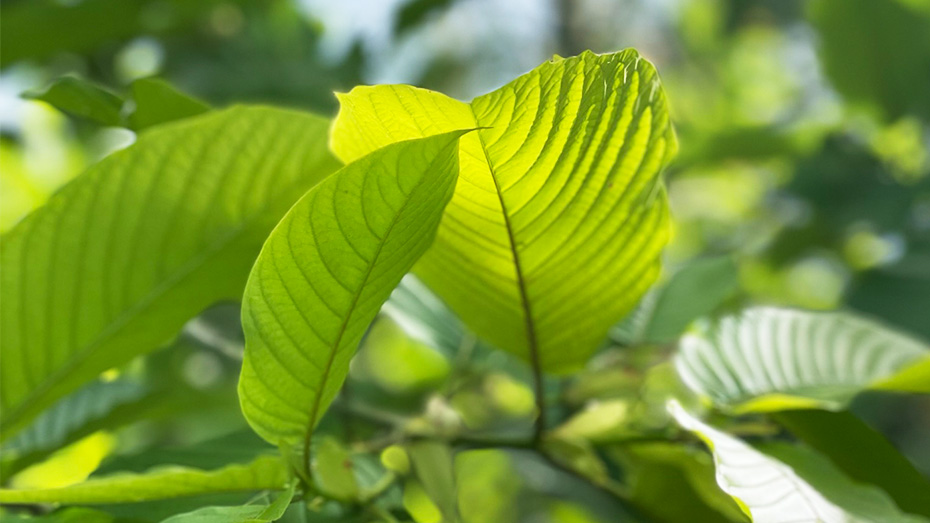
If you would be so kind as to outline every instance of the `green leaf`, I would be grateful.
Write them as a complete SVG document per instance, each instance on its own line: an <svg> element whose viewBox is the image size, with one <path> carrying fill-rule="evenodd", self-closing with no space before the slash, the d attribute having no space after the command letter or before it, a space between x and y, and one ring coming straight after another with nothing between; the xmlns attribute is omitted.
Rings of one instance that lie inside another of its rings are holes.
<svg viewBox="0 0 930 523"><path fill-rule="evenodd" d="M350 454L334 437L324 437L318 445L314 445L314 456L313 470L317 485L327 496L344 501L352 501L357 500L359 493L359 487L356 479Z"/></svg>
<svg viewBox="0 0 930 523"><path fill-rule="evenodd" d="M129 117L130 127L137 132L152 126L201 114L210 110L210 106L204 102L179 91L166 81L158 78L144 78L133 82L130 89L135 108Z"/></svg>
<svg viewBox="0 0 930 523"><path fill-rule="evenodd" d="M112 523L115 518L111 515L97 510L80 507L69 507L41 516L29 517L22 515L7 513L0 507L0 514L4 523Z"/></svg>
<svg viewBox="0 0 930 523"><path fill-rule="evenodd" d="M580 366L603 340L610 326L627 314L658 276L661 251L668 239L668 208L659 173L677 149L664 94L653 66L632 50L599 56L589 52L570 59L556 58L497 90L464 104L436 92L405 86L358 87L339 97L342 106L330 136L334 152L346 162L390 143L460 128L478 128L477 132L462 138L460 145L461 180L444 216L435 243L414 270L478 336L549 371L570 371Z"/></svg>
<svg viewBox="0 0 930 523"><path fill-rule="evenodd" d="M713 463L707 454L682 445L663 442L649 442L625 445L616 449L625 465L624 470L628 475L627 479L631 487L629 495L631 503L641 512L657 521L674 522L686 521L692 523L717 523L723 521L747 521L746 517L733 500L718 488L715 481Z"/></svg>
<svg viewBox="0 0 930 523"><path fill-rule="evenodd" d="M448 445L434 441L422 441L410 444L406 448L415 475L421 488L441 514L443 523L455 523L459 520L457 491L453 466L453 455Z"/></svg>
<svg viewBox="0 0 930 523"><path fill-rule="evenodd" d="M648 321L643 328L642 340L655 343L664 343L677 339L686 329L691 322L714 311L725 299L733 295L738 287L738 273L736 265L730 256L697 260L684 267L673 276L667 285L658 290L649 315Z"/></svg>
<svg viewBox="0 0 930 523"><path fill-rule="evenodd" d="M842 409L857 393L870 388L888 388L885 382L903 373L909 373L912 366L924 366L930 354L925 344L871 321L843 312L814 312L766 307L758 307L705 324L700 331L686 336L681 340L676 358L676 367L682 379L692 390L710 399L716 406L739 413L805 408ZM915 380L910 388L900 388L911 392L930 391L930 380L922 383Z"/></svg>
<svg viewBox="0 0 930 523"><path fill-rule="evenodd" d="M930 11L900 0L818 0L809 4L809 17L819 36L819 55L825 71L835 88L850 101L874 105L880 109L888 119L894 119L909 113L930 122L930 98L926 94L930 89L930 58Z"/></svg>
<svg viewBox="0 0 930 523"><path fill-rule="evenodd" d="M206 507L190 512L176 515L164 520L163 523L268 523L276 521L282 517L289 506L294 496L296 482L292 482L288 488L276 496L270 504L259 504L229 507Z"/></svg>
<svg viewBox="0 0 930 523"><path fill-rule="evenodd" d="M62 399L35 419L32 424L2 446L2 474L6 477L42 459L55 450L74 442L100 429L111 427L108 421L126 409L139 410L138 401L148 392L142 383L130 380L119 380L111 382L94 381Z"/></svg>
<svg viewBox="0 0 930 523"><path fill-rule="evenodd" d="M775 417L776 421L809 446L827 457L851 479L861 483L871 483L885 491L903 511L930 517L930 481L882 435L848 412L832 412L820 410L797 410L777 413Z"/></svg>
<svg viewBox="0 0 930 523"><path fill-rule="evenodd" d="M0 422L0 433L5 438L55 401L100 373L157 347L177 333L185 321L218 300L238 298L265 237L298 196L331 172L337 164L325 149L326 120L310 114L259 107L238 107L155 128L127 149L114 153L74 180L2 238L0 249L0 327L3 333L0 404L5 414Z"/></svg>
<svg viewBox="0 0 930 523"><path fill-rule="evenodd" d="M262 456L247 464L235 464L209 471L173 466L160 467L142 474L126 473L91 479L79 484L59 488L27 490L0 489L0 503L15 504L39 503L86 504L127 503L173 498L210 493L285 489L288 478L287 470L282 460L276 456Z"/></svg>
<svg viewBox="0 0 930 523"><path fill-rule="evenodd" d="M367 328L390 293L432 241L443 210L455 186L457 174L456 145L462 130L427 139L410 141L387 147L350 164L306 194L288 213L268 239L250 275L244 296L242 316L246 345L239 390L242 410L253 429L268 442L304 443L304 460L308 458L310 435L344 381L351 358Z"/></svg>
<svg viewBox="0 0 930 523"><path fill-rule="evenodd" d="M702 422L688 413L676 401L669 402L669 410L681 426L699 436L713 452L717 482L721 489L733 497L755 522L833 522L916 523L928 520L901 513L890 499L880 490L855 483L844 476L826 460L812 452L796 449L804 455L803 459L792 460L789 465L758 450L741 441ZM805 462L809 465L799 471L799 466Z"/></svg>
<svg viewBox="0 0 930 523"><path fill-rule="evenodd" d="M56 80L43 91L35 93L28 93L23 96L31 99L43 101L64 112L108 126L119 126L122 121L121 112L124 101L122 97L92 82L72 76L64 76Z"/></svg>

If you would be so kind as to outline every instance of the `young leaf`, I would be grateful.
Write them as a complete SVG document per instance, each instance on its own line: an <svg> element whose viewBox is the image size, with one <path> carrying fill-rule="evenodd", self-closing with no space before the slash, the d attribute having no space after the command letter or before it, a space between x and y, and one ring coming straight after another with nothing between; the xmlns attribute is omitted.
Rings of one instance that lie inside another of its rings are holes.
<svg viewBox="0 0 930 523"><path fill-rule="evenodd" d="M568 371L581 365L604 338L606 331L633 307L659 274L659 255L668 238L668 208L659 173L677 149L664 95L653 66L631 50L601 56L588 52L570 59L555 58L494 92L478 97L468 105L431 91L405 86L358 87L340 97L341 109L332 129L331 144L338 157L347 162L389 143L461 128L479 128L461 140L461 181L444 216L434 245L416 267L416 273L481 337L550 371Z"/></svg>
<svg viewBox="0 0 930 523"><path fill-rule="evenodd" d="M805 452L805 461L817 465L808 469L802 477L793 467L804 460L799 460L790 466L757 450L745 443L700 421L687 412L674 399L669 405L669 410L681 426L699 436L712 451L716 468L716 476L719 487L735 499L755 523L801 522L820 523L870 522L875 523L925 523L926 519L901 513L890 499L877 489L854 483L840 473L824 459L811 452ZM816 482L817 489L810 482Z"/></svg>
<svg viewBox="0 0 930 523"><path fill-rule="evenodd" d="M254 430L268 442L304 443L304 460L308 459L310 435L344 381L350 360L366 329L396 285L433 240L441 214L454 189L457 176L456 146L462 130L426 139L409 141L383 148L347 166L306 194L288 213L268 239L250 275L243 300L242 321L247 343L238 390L243 413Z"/></svg>
<svg viewBox="0 0 930 523"><path fill-rule="evenodd" d="M288 479L287 470L280 457L266 455L246 464L235 464L209 471L173 466L168 466L152 470L142 474L126 473L92 479L78 484L59 488L26 490L0 489L0 503L15 504L49 503L76 504L82 505L137 502L211 493L244 491L275 490L284 489Z"/></svg>
<svg viewBox="0 0 930 523"><path fill-rule="evenodd" d="M0 435L4 438L62 396L101 372L153 349L178 332L185 321L219 299L238 299L264 238L299 195L334 170L336 163L325 147L326 119L303 113L259 107L238 107L155 128L128 148L111 155L78 177L2 238L0 245L0 327L3 333L0 403L4 414L0 424Z"/></svg>
<svg viewBox="0 0 930 523"><path fill-rule="evenodd" d="M813 312L767 307L758 307L707 324L699 333L689 334L681 340L675 366L683 380L692 390L709 398L718 406L738 412L773 411L797 408L813 408L840 409L859 392L872 387L913 392L930 392L930 380L915 380L907 386L892 387L887 384L901 373L909 373L914 368L924 368L930 355L930 350L922 343L874 322L843 312Z"/></svg>
<svg viewBox="0 0 930 523"><path fill-rule="evenodd" d="M119 126L122 121L121 111L124 101L120 96L90 81L72 76L65 76L56 80L44 91L24 94L26 98L43 101L62 111L77 117L82 118L108 126Z"/></svg>

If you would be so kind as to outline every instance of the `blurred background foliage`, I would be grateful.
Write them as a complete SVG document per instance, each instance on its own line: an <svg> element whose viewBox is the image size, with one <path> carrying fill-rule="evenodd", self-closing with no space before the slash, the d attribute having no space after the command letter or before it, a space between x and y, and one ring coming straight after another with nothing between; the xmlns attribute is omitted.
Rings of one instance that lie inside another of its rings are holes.
<svg viewBox="0 0 930 523"><path fill-rule="evenodd" d="M143 88L173 97L171 88L137 81L156 76L191 97L186 107L192 113L236 102L262 102L334 114L337 106L333 93L361 83L410 83L468 99L498 86L552 56L635 47L656 64L668 93L682 151L666 174L674 217L674 238L668 251L666 277L709 257L727 256L726 267L698 269L719 280L725 305L771 303L818 309L851 308L879 318L927 340L930 336L930 0L201 0L3 0L0 54L0 227L4 232L87 165L134 140L134 131L155 122L125 116ZM254 456L261 443L248 432L239 413L234 384L243 346L235 304L214 308L190 323L174 345L107 375L63 401L10 444L2 459L4 478L19 486L64 485L109 470L139 470L164 462L213 466ZM371 427L397 420L501 431L525 427L534 410L525 367L465 334L455 320L444 319L445 339L425 340L407 335L410 320L387 309L363 344L342 399L323 424L345 441L363 441ZM464 521L616 521L628 516L610 497L520 451L476 450L458 453L450 464ZM632 389L644 394L670 386L657 363L669 347L622 348L627 335L620 327L613 343L596 357L582 380L551 384L565 415L599 399L593 419L635 419L640 427L661 426L660 416L628 398ZM924 473L930 475L930 404L925 398L892 401L867 394L854 403L852 412L891 438ZM647 444L611 450L606 463L639 463L637 487L646 497L659 477L711 474L709 457L669 445ZM446 472L417 470L394 498L420 521L437 521L442 513L429 476ZM105 90L86 93L87 102L71 107L57 99L54 81L64 76L92 81ZM121 515L151 520L180 509L176 503L114 508ZM726 515L734 507L714 492L687 491ZM339 422L348 412L370 420L371 426ZM695 299L684 287L669 299ZM597 423L563 430L597 431Z"/></svg>

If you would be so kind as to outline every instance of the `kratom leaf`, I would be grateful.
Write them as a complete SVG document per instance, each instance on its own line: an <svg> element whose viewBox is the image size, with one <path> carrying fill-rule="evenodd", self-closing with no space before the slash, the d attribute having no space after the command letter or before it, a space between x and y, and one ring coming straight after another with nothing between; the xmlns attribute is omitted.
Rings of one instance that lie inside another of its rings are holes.
<svg viewBox="0 0 930 523"><path fill-rule="evenodd" d="M641 340L656 343L663 343L677 339L686 329L691 322L702 316L712 313L723 301L734 293L738 287L738 268L730 257L719 257L696 260L685 266L672 277L667 284L659 290L653 302L648 321L643 327Z"/></svg>
<svg viewBox="0 0 930 523"><path fill-rule="evenodd" d="M201 114L210 110L210 106L206 103L181 92L164 80L157 78L144 78L133 82L130 89L135 108L129 116L129 123L131 128L137 132L152 126Z"/></svg>
<svg viewBox="0 0 930 523"><path fill-rule="evenodd" d="M460 179L434 244L414 270L478 336L549 371L569 371L581 365L604 338L609 327L628 313L659 274L659 255L668 238L668 210L659 173L677 149L664 94L653 66L632 50L606 55L585 54L569 59L556 58L494 92L478 97L468 105L432 91L405 86L358 87L340 96L341 108L330 137L334 152L347 162L387 144L460 128L478 128L477 132L461 139Z"/></svg>
<svg viewBox="0 0 930 523"><path fill-rule="evenodd" d="M323 493L332 498L348 502L357 501L359 493L359 486L353 468L353 464L348 450L333 437L326 436L314 448L314 461L312 465L317 485Z"/></svg>
<svg viewBox="0 0 930 523"><path fill-rule="evenodd" d="M450 447L443 443L432 441L422 441L413 443L406 448L414 473L423 491L436 507L441 515L443 523L455 523L459 521L459 517L457 501L458 499L453 466L453 456Z"/></svg>
<svg viewBox="0 0 930 523"><path fill-rule="evenodd" d="M914 380L908 383L894 383L900 373L911 373L913 368L925 368L930 352L925 344L871 321L844 312L814 312L766 307L758 307L705 324L700 332L687 335L681 340L675 366L683 381L694 391L710 399L716 406L737 412L768 411L802 408L841 409L859 392L872 387L910 392L930 392L930 380Z"/></svg>
<svg viewBox="0 0 930 523"><path fill-rule="evenodd" d="M930 481L881 434L870 427L849 411L833 412L821 410L795 410L776 413L775 420L810 447L827 457L851 479L858 482L873 484L887 493L903 511L930 517Z"/></svg>
<svg viewBox="0 0 930 523"><path fill-rule="evenodd" d="M715 481L713 464L710 457L694 448L666 442L645 442L614 447L613 454L619 457L628 476L627 480L631 487L629 495L631 503L641 512L657 521L700 523L741 522L749 520L733 500L719 489Z"/></svg>
<svg viewBox="0 0 930 523"><path fill-rule="evenodd" d="M5 523L112 523L115 519L112 515L98 510L81 507L68 507L57 511L39 516L28 516L16 514L9 514L0 509L0 518Z"/></svg>
<svg viewBox="0 0 930 523"><path fill-rule="evenodd" d="M164 520L163 523L268 523L276 521L282 517L289 506L294 496L296 482L292 482L290 486L282 492L278 494L270 504L253 504L241 506L219 507L206 507L190 512L176 515Z"/></svg>
<svg viewBox="0 0 930 523"><path fill-rule="evenodd" d="M826 460L812 452L804 452L805 459L814 466L803 475L790 466L753 448L744 442L702 422L688 413L676 401L669 402L669 410L681 426L699 436L713 452L717 482L720 488L735 499L755 523L852 523L856 522L887 523L915 523L928 521L922 518L901 513L890 499L879 490L854 483L840 473ZM812 486L807 476L813 477L817 487Z"/></svg>
<svg viewBox="0 0 930 523"><path fill-rule="evenodd" d="M457 175L457 142L462 130L426 139L409 141L383 148L347 166L306 194L288 213L268 239L250 275L243 300L242 321L247 342L239 385L240 404L247 420L259 435L273 444L303 442L305 461L309 453L310 435L344 381L351 358L367 328L390 293L432 241L443 210L454 189Z"/></svg>
<svg viewBox="0 0 930 523"><path fill-rule="evenodd" d="M5 438L59 398L106 369L117 366L166 342L190 318L218 299L239 299L251 266L267 234L296 199L337 166L325 148L326 119L304 113L258 107L238 107L155 128L130 147L109 156L67 185L40 208L3 236L0 248L0 327L3 333L0 404L3 410L0 433Z"/></svg>
<svg viewBox="0 0 930 523"><path fill-rule="evenodd" d="M122 120L121 112L124 101L122 97L92 82L73 76L64 76L56 80L42 92L25 93L24 97L45 102L62 111L77 117L87 119L108 126L117 126L121 124Z"/></svg>
<svg viewBox="0 0 930 523"><path fill-rule="evenodd" d="M35 419L32 424L3 445L0 463L0 472L6 477L29 465L39 461L53 451L101 429L111 428L106 421L115 413L128 407L138 411L137 401L147 393L146 387L140 382L129 380L118 380L109 382L99 381L92 382L62 399Z"/></svg>
<svg viewBox="0 0 930 523"><path fill-rule="evenodd" d="M142 474L127 473L91 479L79 484L59 488L27 490L0 489L0 503L14 504L41 503L79 504L83 505L139 502L211 493L284 489L288 480L287 468L278 456L262 456L247 464L235 464L209 471L173 466L160 467Z"/></svg>

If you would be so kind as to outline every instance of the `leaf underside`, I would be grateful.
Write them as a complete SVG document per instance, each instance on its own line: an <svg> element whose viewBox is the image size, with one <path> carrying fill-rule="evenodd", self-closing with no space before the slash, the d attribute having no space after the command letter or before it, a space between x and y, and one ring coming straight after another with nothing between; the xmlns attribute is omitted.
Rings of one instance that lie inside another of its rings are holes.
<svg viewBox="0 0 930 523"><path fill-rule="evenodd" d="M273 444L303 442L308 453L310 434L343 383L352 357L366 329L390 293L432 241L442 212L454 189L457 173L456 146L462 130L421 140L413 140L386 147L347 166L310 191L289 212L268 239L250 275L243 300L242 321L247 343L239 386L240 403L247 420L258 434Z"/></svg>
<svg viewBox="0 0 930 523"><path fill-rule="evenodd" d="M140 137L137 143L104 159L73 181L1 239L0 325L3 335L0 397L2 437L8 436L56 400L102 372L161 345L178 332L184 323L216 300L238 299L253 261L271 228L301 194L336 168L337 162L326 149L327 120L308 114L261 107L237 107L159 127Z"/></svg>
<svg viewBox="0 0 930 523"><path fill-rule="evenodd" d="M537 363L546 371L567 372L580 366L604 338L608 329L631 309L659 274L660 252L668 240L668 209L659 174L676 150L665 98L653 66L629 50L601 56L588 52L570 59L556 58L495 91L464 104L436 92L405 86L358 87L340 97L341 107L330 138L334 152L346 162L392 142L464 128L478 128L460 141L460 182L444 216L435 243L414 270L476 334L500 348Z"/></svg>

